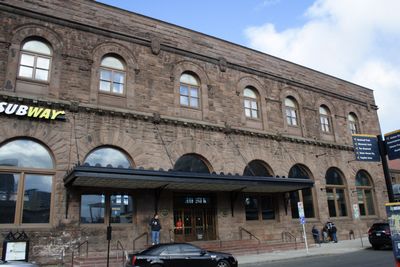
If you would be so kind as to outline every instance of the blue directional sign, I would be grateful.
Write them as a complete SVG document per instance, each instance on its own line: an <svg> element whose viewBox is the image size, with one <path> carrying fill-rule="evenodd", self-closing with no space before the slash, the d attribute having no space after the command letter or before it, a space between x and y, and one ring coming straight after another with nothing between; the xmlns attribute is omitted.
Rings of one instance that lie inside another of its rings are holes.
<svg viewBox="0 0 400 267"><path fill-rule="evenodd" d="M357 134L353 135L352 134L353 143L356 159L358 161L380 161L380 156L377 137L372 135L368 135Z"/></svg>
<svg viewBox="0 0 400 267"><path fill-rule="evenodd" d="M300 224L304 225L306 222L304 217L300 217Z"/></svg>
<svg viewBox="0 0 400 267"><path fill-rule="evenodd" d="M400 157L400 130L398 130L393 132L385 134L385 140L387 153L389 160L399 159Z"/></svg>

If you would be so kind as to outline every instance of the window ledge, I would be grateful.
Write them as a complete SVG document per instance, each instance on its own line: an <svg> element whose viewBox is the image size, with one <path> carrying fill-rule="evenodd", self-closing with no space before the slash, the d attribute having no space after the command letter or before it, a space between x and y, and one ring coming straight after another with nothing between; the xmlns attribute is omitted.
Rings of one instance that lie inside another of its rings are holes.
<svg viewBox="0 0 400 267"><path fill-rule="evenodd" d="M17 79L18 80L31 83L36 84L47 85L47 87L50 83L50 81L45 81L33 79L18 76Z"/></svg>
<svg viewBox="0 0 400 267"><path fill-rule="evenodd" d="M126 96L125 91L123 94L119 94L108 92L100 91L100 90L98 91L99 95L109 96L121 98L126 98Z"/></svg>

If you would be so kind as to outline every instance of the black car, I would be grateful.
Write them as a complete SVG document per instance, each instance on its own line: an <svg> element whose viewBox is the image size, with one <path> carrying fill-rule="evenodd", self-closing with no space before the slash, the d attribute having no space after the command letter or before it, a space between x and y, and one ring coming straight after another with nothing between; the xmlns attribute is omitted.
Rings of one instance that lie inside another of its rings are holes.
<svg viewBox="0 0 400 267"><path fill-rule="evenodd" d="M231 254L225 253L207 251L188 243L170 243L168 244L161 244L155 245L143 251L136 254L130 254L126 267L238 267L238 262Z"/></svg>
<svg viewBox="0 0 400 267"><path fill-rule="evenodd" d="M390 224L382 222L384 223L374 223L370 228L368 232L369 240L370 243L374 249L379 249L383 247L391 247L392 245L391 234L389 225Z"/></svg>

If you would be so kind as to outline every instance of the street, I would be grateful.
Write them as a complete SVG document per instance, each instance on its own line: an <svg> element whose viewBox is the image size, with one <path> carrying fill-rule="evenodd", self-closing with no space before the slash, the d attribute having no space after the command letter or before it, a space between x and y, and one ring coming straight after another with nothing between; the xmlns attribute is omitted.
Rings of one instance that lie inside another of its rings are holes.
<svg viewBox="0 0 400 267"><path fill-rule="evenodd" d="M394 259L392 250L382 250L376 251L370 248L360 251L351 253L347 253L338 255L320 256L314 256L275 262L264 264L247 264L243 266L248 267L314 267L345 267L349 266L354 267L375 267L379 266L384 267L390 267L394 266Z"/></svg>

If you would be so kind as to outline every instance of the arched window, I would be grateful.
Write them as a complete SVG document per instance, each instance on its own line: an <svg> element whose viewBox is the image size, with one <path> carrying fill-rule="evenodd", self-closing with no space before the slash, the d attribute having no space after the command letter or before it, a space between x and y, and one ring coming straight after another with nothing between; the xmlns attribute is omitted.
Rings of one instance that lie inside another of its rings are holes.
<svg viewBox="0 0 400 267"><path fill-rule="evenodd" d="M49 74L51 65L52 51L48 44L40 40L30 40L25 42L22 46L20 60L18 76L22 78L26 78L39 81L49 81Z"/></svg>
<svg viewBox="0 0 400 267"><path fill-rule="evenodd" d="M274 199L272 195L246 194L244 201L246 220L259 220L260 218L263 220L271 220L275 219L275 212L276 208ZM268 164L261 160L254 160L249 162L245 168L243 174L245 176L254 176L269 177L273 176L272 171Z"/></svg>
<svg viewBox="0 0 400 267"><path fill-rule="evenodd" d="M295 101L292 97L286 97L285 99L285 103L286 117L287 125L292 126L298 126L298 112L297 105Z"/></svg>
<svg viewBox="0 0 400 267"><path fill-rule="evenodd" d="M54 164L53 159L48 150L41 144L32 140L26 139L18 139L5 143L0 148L0 207L1 213L0 220L0 224L12 224L16 225L25 224L41 224L50 222L50 216L52 188L54 169Z"/></svg>
<svg viewBox="0 0 400 267"><path fill-rule="evenodd" d="M200 106L200 84L199 80L195 75L188 73L183 73L180 78L180 104L183 106L194 108L199 108Z"/></svg>
<svg viewBox="0 0 400 267"><path fill-rule="evenodd" d="M99 91L103 92L121 95L125 93L124 91L125 89L126 70L124 62L116 56L112 55L107 55L101 60L100 71L100 80Z"/></svg>
<svg viewBox="0 0 400 267"><path fill-rule="evenodd" d="M292 214L292 218L299 218L297 202L303 202L304 212L306 218L315 218L315 211L313 201L314 203L313 197L313 193L312 188L307 188L295 192L291 192L290 197L291 208ZM308 168L300 164L296 164L291 168L289 172L288 177L293 178L307 179L311 179L312 175Z"/></svg>
<svg viewBox="0 0 400 267"><path fill-rule="evenodd" d="M326 133L330 133L331 131L331 122L330 117L331 117L329 109L325 106L323 105L319 107L320 119L320 123L322 132Z"/></svg>
<svg viewBox="0 0 400 267"><path fill-rule="evenodd" d="M268 165L268 164L263 161L259 160L252 160L245 168L243 174L245 176L260 176L269 177L273 176L271 169Z"/></svg>
<svg viewBox="0 0 400 267"><path fill-rule="evenodd" d="M356 177L356 188L357 192L358 204L361 217L362 216L368 216L375 215L375 210L373 194L373 188L370 175L365 171L361 170L357 172Z"/></svg>
<svg viewBox="0 0 400 267"><path fill-rule="evenodd" d="M347 216L347 205L346 188L343 176L339 169L335 168L336 167L332 167L327 170L325 178L326 180L326 190L329 213L329 217L342 217Z"/></svg>
<svg viewBox="0 0 400 267"><path fill-rule="evenodd" d="M358 121L357 117L354 113L350 113L348 116L348 123L349 129L352 135L353 134L357 134L359 133L358 126Z"/></svg>
<svg viewBox="0 0 400 267"><path fill-rule="evenodd" d="M84 165L99 167L120 168L131 168L132 166L131 162L128 156L123 152L115 148L111 147L101 147L96 149L89 153L84 161Z"/></svg>
<svg viewBox="0 0 400 267"><path fill-rule="evenodd" d="M175 171L185 172L204 173L210 173L211 168L208 162L202 157L196 154L186 154L179 158L176 162L173 169Z"/></svg>
<svg viewBox="0 0 400 267"><path fill-rule="evenodd" d="M244 90L243 94L244 98L244 106L245 116L248 118L254 119L258 119L260 117L259 110L259 101L258 96L255 90L247 86Z"/></svg>

